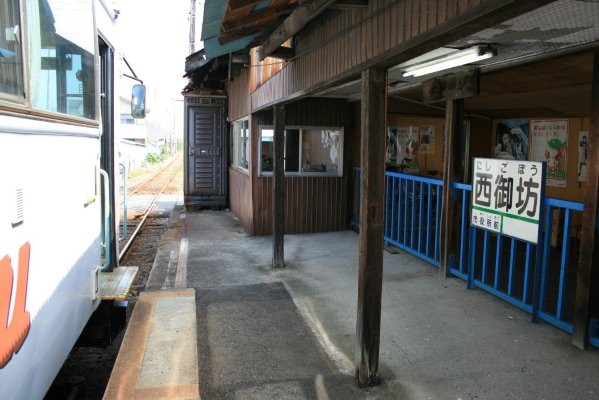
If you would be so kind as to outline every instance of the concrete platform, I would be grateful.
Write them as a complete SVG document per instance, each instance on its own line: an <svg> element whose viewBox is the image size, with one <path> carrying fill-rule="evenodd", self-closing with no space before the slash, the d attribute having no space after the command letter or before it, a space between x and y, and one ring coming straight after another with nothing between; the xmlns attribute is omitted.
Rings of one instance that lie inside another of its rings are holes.
<svg viewBox="0 0 599 400"><path fill-rule="evenodd" d="M177 291L141 292L131 317L114 367L103 399L199 399L195 309L195 290Z"/></svg>
<svg viewBox="0 0 599 400"><path fill-rule="evenodd" d="M482 291L468 290L462 280L441 277L436 268L402 251L397 254L385 253L380 364L381 386L358 390L353 383L357 281L358 235L351 231L306 235L286 235L285 240L285 269L271 269L272 246L271 237L249 237L230 213L206 211L186 213L182 207L176 207L169 230L164 237L146 289L176 293L176 288L194 288L195 312L185 314L196 322L195 338L197 346L197 372L191 367L171 369L197 376L197 394L203 399L511 399L599 399L599 350L581 351L571 345L569 335L547 324L532 324L524 312ZM177 386L191 389L193 378L178 377ZM174 352L176 345L165 343L159 347ZM195 398L196 392L189 391L189 398Z"/></svg>

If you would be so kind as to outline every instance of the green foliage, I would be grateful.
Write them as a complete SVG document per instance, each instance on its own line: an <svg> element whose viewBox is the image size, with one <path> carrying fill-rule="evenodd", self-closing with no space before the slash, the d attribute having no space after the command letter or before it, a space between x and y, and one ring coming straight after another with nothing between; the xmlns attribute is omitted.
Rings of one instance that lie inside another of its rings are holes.
<svg viewBox="0 0 599 400"><path fill-rule="evenodd" d="M164 148L161 148L160 154L154 152L148 153L146 155L145 159L148 163L153 164L161 162L167 159L168 157L168 152L166 151L166 147L162 147Z"/></svg>

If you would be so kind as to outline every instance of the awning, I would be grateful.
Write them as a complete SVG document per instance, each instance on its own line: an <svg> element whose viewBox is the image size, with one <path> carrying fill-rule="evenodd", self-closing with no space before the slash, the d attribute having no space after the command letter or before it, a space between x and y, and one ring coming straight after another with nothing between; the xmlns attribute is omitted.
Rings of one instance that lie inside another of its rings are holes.
<svg viewBox="0 0 599 400"><path fill-rule="evenodd" d="M259 43L260 39L267 37L297 6L297 0L247 0L243 1L231 0L205 0L201 39L203 40L206 58L212 59L222 55L247 49Z"/></svg>

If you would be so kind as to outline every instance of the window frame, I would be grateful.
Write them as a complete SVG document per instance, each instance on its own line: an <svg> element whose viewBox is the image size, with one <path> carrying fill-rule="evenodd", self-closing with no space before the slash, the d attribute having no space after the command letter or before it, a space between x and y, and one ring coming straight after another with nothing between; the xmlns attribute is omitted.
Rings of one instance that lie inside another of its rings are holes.
<svg viewBox="0 0 599 400"><path fill-rule="evenodd" d="M98 48L98 33L95 20L93 0L89 0L89 10L93 24L89 29L88 33L93 36L93 48L85 49L92 58L93 75L89 82L93 85L93 108L93 116L88 117L75 115L64 112L51 110L36 106L33 102L33 91L31 83L32 75L30 40L32 27L26 14L27 10L26 0L17 0L19 12L20 47L22 53L22 63L21 67L23 76L23 96L15 96L0 91L0 114L26 115L29 117L42 120L55 121L74 125L94 127L98 127L100 122L100 102L99 73L98 59L99 55ZM40 27L33 26L34 31Z"/></svg>
<svg viewBox="0 0 599 400"><path fill-rule="evenodd" d="M335 177L342 178L344 175L344 140L345 128L341 126L321 126L307 125L303 126L297 125L285 125L285 139L287 130L299 130L299 145L298 151L299 167L297 172L293 171L284 171L284 176L319 177ZM339 166L336 172L332 172L302 171L303 148L302 142L304 131L315 130L321 131L326 130L340 131L340 139ZM274 130L274 125L265 124L258 127L258 150L257 155L258 173L258 177L272 177L273 171L262 171L262 130Z"/></svg>
<svg viewBox="0 0 599 400"><path fill-rule="evenodd" d="M234 121L231 123L230 136L231 134L230 141L230 166L244 173L249 174L249 168L251 156L251 127L249 117L245 117ZM246 139L246 143L247 155L246 160L247 166L245 167L239 163L237 158L240 150L236 145L242 141L236 142L235 140L236 136L235 131L235 124L240 124L240 133L243 129L244 122L247 124L246 131L247 132Z"/></svg>
<svg viewBox="0 0 599 400"><path fill-rule="evenodd" d="M24 15L24 8L23 1L19 0L14 0L16 3L19 15L18 16L19 42L20 40L19 46L21 54L20 57L20 79L21 77L20 87L23 91L22 95L12 94L0 91L0 105L4 106L5 105L9 106L12 104L16 104L22 106L27 106L28 90L28 71L26 67L27 61L25 55L27 46L25 45L26 39L25 33L23 29L25 20ZM4 27L0 27L4 35Z"/></svg>

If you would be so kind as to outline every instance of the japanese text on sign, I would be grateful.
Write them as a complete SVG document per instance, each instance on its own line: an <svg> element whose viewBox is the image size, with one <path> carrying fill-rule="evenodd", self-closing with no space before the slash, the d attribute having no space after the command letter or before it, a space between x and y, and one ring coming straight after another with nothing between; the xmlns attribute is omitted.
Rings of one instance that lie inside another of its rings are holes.
<svg viewBox="0 0 599 400"><path fill-rule="evenodd" d="M471 225L480 228L507 235L537 244L540 213L542 203L543 167L542 162L475 158L473 168L473 175L471 213Z"/></svg>

